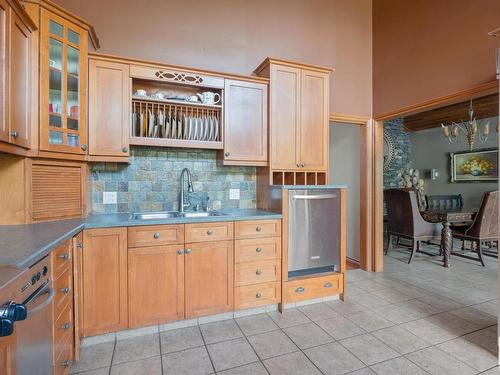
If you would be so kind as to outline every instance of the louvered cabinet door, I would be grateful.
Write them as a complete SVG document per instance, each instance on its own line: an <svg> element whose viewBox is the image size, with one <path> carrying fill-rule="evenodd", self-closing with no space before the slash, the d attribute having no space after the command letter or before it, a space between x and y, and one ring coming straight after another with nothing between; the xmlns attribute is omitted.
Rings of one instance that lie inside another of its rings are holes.
<svg viewBox="0 0 500 375"><path fill-rule="evenodd" d="M33 161L31 167L31 216L33 222L81 217L84 213L84 192L83 185L85 181L85 169L84 165L80 163L64 162L49 162Z"/></svg>

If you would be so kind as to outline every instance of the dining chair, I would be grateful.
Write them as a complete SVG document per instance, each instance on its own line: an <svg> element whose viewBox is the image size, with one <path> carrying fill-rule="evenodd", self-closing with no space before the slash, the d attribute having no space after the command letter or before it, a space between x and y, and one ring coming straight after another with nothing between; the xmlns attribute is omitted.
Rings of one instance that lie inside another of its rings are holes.
<svg viewBox="0 0 500 375"><path fill-rule="evenodd" d="M467 227L452 227L452 233L454 238L464 241L470 241L476 244L471 248L471 250L476 250L478 255L478 260L481 262L482 266L485 266L483 259L482 242L498 243L498 191L484 192L479 210L475 216L471 225Z"/></svg>
<svg viewBox="0 0 500 375"><path fill-rule="evenodd" d="M409 264L417 251L421 251L420 246L422 241L429 241L440 238L442 224L431 223L424 220L418 208L417 197L414 189L389 189L384 191L384 198L386 202L387 212L387 231L388 241L385 255L392 249L392 238L396 237L399 244L399 238L404 238L412 241L412 249L408 264Z"/></svg>

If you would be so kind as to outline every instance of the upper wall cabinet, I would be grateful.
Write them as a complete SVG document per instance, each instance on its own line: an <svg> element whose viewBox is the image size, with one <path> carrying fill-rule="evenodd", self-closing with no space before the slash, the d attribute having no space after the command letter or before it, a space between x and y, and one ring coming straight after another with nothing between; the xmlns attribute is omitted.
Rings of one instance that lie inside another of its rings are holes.
<svg viewBox="0 0 500 375"><path fill-rule="evenodd" d="M129 153L129 141L131 109L131 88L130 69L128 64L94 58L89 58L89 65L89 141L89 158L94 161L101 160L127 161Z"/></svg>
<svg viewBox="0 0 500 375"><path fill-rule="evenodd" d="M269 110L270 128L270 165L271 177L274 184L326 184L326 175L328 167L328 134L329 78L331 69L272 59L266 59L256 70L258 75L270 78L270 106Z"/></svg>
<svg viewBox="0 0 500 375"><path fill-rule="evenodd" d="M225 79L224 124L224 156L223 160L226 165L253 165L258 166L267 165L267 135L268 131L267 120L267 97L268 87L267 83L242 81L243 80Z"/></svg>
<svg viewBox="0 0 500 375"><path fill-rule="evenodd" d="M5 147L9 144L26 148L30 148L30 80L31 32L37 28L17 1L9 0L0 0L0 141L4 142L2 149L8 151Z"/></svg>
<svg viewBox="0 0 500 375"><path fill-rule="evenodd" d="M79 26L45 9L42 9L40 31L40 150L80 154L85 154L87 149L86 108L86 79L87 33Z"/></svg>

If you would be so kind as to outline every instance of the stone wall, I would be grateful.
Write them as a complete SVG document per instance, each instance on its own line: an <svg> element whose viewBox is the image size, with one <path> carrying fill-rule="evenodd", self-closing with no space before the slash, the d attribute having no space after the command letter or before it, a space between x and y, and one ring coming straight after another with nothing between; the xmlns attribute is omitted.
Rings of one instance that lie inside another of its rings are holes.
<svg viewBox="0 0 500 375"><path fill-rule="evenodd" d="M389 188L398 187L400 179L398 175L402 169L407 169L412 167L412 146L410 136L408 132L404 131L403 126L403 119L396 119L394 120L384 122L384 133L388 133L393 139L395 146L395 156L392 162L384 171L384 188Z"/></svg>
<svg viewBox="0 0 500 375"><path fill-rule="evenodd" d="M131 147L130 164L112 163L94 163L91 167L90 186L92 193L92 213L142 212L147 211L178 210L178 205L180 182L180 175L183 168L188 167L193 174L194 193L187 195L193 207L198 203L203 204L208 196L210 206L215 209L248 208L256 208L256 172L255 167L244 167L222 166L217 162L215 150L180 149L163 149L144 147ZM103 204L103 192L117 192L117 204ZM229 200L229 188L240 189L240 200Z"/></svg>

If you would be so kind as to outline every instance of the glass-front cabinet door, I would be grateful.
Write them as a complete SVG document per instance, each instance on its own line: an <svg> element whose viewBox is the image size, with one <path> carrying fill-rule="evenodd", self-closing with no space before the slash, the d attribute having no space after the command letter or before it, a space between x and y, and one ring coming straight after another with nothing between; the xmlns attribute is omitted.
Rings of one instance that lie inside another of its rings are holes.
<svg viewBox="0 0 500 375"><path fill-rule="evenodd" d="M42 9L41 30L40 77L40 149L46 151L85 154L87 149L86 115L86 76L87 32L75 24Z"/></svg>

